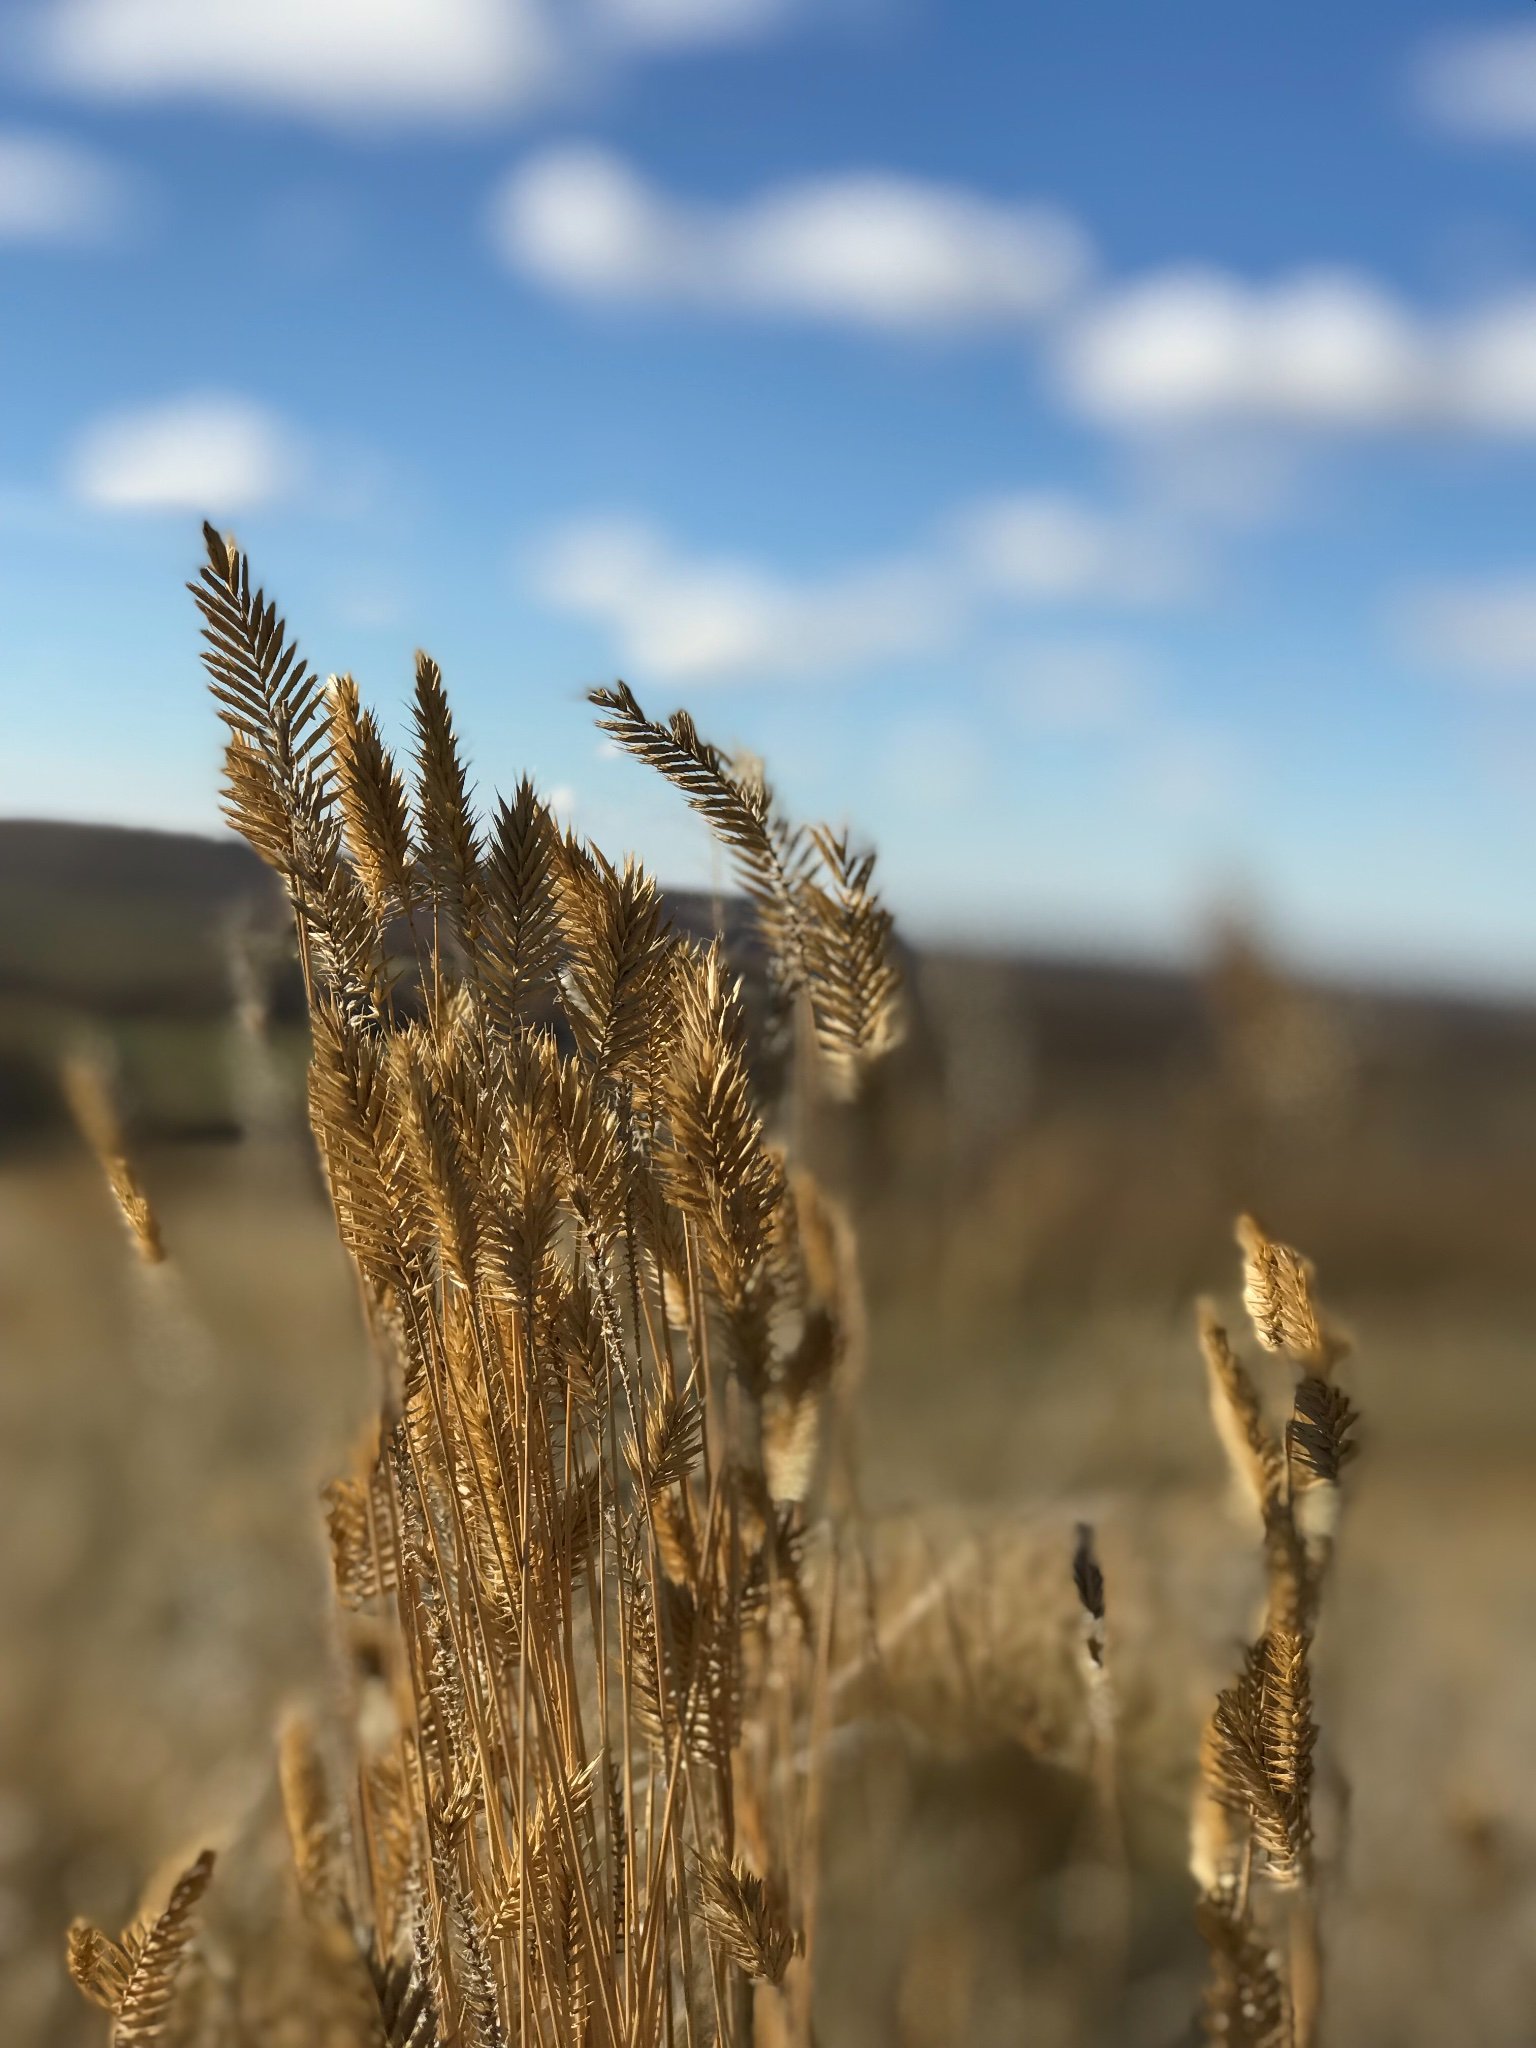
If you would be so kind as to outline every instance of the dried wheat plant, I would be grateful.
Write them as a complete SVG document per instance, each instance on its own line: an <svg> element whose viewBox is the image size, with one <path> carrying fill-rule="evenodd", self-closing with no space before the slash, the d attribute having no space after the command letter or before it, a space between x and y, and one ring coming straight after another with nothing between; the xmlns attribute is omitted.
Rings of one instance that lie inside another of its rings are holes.
<svg viewBox="0 0 1536 2048"><path fill-rule="evenodd" d="M166 1250L157 1213L129 1153L114 1094L108 1058L99 1045L80 1045L67 1054L60 1066L60 1084L76 1128L97 1160L140 1267L157 1269L166 1263Z"/></svg>
<svg viewBox="0 0 1536 2048"><path fill-rule="evenodd" d="M720 950L674 931L652 877L561 830L527 780L485 820L477 816L439 669L417 657L413 773L398 767L350 677L316 678L235 546L206 528L207 562L195 584L213 692L227 727L225 813L281 878L294 912L312 1030L310 1113L342 1240L353 1261L380 1371L380 1412L353 1469L326 1490L335 1584L353 1671L351 1723L340 1736L294 1717L280 1740L280 1778L298 1884L312 1914L344 1935L373 1991L372 2036L396 2048L750 2043L760 1994L773 2002L779 2039L808 2042L819 1793L816 1739L824 1721L836 1554L811 1523L820 1413L857 1316L820 1191L772 1145L754 1094L742 993ZM776 1008L844 1095L899 1034L898 984L869 856L785 824L762 777L702 741L684 712L654 724L623 685L592 694L606 732L677 785L731 851L762 936ZM115 2011L121 2040L153 2039L118 1987L140 1952L87 1930L71 1938L76 1980ZM814 1579L801 1568L808 1541L827 1547Z"/></svg>
<svg viewBox="0 0 1536 2048"><path fill-rule="evenodd" d="M1200 1890L1198 1916L1212 1959L1204 2016L1207 2039L1249 2048L1309 2048L1317 2036L1322 1961L1314 1883L1312 1797L1315 1730L1311 1704L1310 1663L1318 1607L1337 1528L1340 1472L1352 1453L1353 1408L1334 1378L1348 1347L1317 1309L1311 1264L1244 1216L1236 1227L1243 1258L1243 1302L1260 1347L1288 1361L1297 1373L1283 1440L1269 1426L1260 1392L1209 1305L1202 1305L1199 1329L1214 1421L1240 1486L1262 1520L1267 1591L1261 1628L1232 1684L1220 1693L1204 1735L1192 1830L1192 1867Z"/></svg>

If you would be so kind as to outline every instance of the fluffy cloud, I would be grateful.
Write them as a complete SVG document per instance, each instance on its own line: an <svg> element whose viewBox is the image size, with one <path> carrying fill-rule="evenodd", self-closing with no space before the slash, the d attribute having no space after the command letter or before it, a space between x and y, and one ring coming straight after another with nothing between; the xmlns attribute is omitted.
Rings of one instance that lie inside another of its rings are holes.
<svg viewBox="0 0 1536 2048"><path fill-rule="evenodd" d="M1522 434L1536 430L1536 297L1517 297L1438 323L1412 314L1376 285L1349 272L1304 274L1267 288L1250 285L1215 271L1175 271L1104 296L1068 328L1060 347L1060 374L1067 393L1080 409L1103 420L1136 426L1181 426L1215 420L1242 420L1363 431L1433 425Z"/></svg>
<svg viewBox="0 0 1536 2048"><path fill-rule="evenodd" d="M1536 141L1536 29L1523 22L1442 37L1424 50L1413 71L1417 100L1428 117L1448 130L1478 139Z"/></svg>
<svg viewBox="0 0 1536 2048"><path fill-rule="evenodd" d="M553 65L553 46L538 0L264 0L256 7L243 0L58 0L40 16L37 56L42 69L53 81L93 94L127 99L181 97L231 101L332 119L444 118L490 111L519 103L544 84Z"/></svg>
<svg viewBox="0 0 1536 2048"><path fill-rule="evenodd" d="M1171 571L1152 574L1156 550L1135 528L1058 497L1020 495L966 508L923 546L858 565L832 578L796 580L730 557L691 555L646 521L611 518L581 519L554 535L531 558L531 584L545 604L606 628L625 671L683 685L751 678L843 675L956 647L987 616L1087 604L1096 607L1158 602L1179 594L1180 578Z"/></svg>
<svg viewBox="0 0 1536 2048"><path fill-rule="evenodd" d="M744 42L775 30L799 12L794 0L504 0L215 0L31 0L29 40L36 70L51 83L96 96L131 100L178 98L233 102L340 124L450 121L513 111L577 85L611 59Z"/></svg>
<svg viewBox="0 0 1536 2048"><path fill-rule="evenodd" d="M1536 574L1472 583L1431 588L1400 601L1393 615L1398 638L1409 654L1479 683L1498 686L1536 682Z"/></svg>
<svg viewBox="0 0 1536 2048"><path fill-rule="evenodd" d="M267 410L245 399L210 394L185 397L159 406L112 416L93 424L81 435L68 462L67 479L74 496L85 504L113 511L185 511L218 518L285 497L301 480L305 465L302 446L286 424Z"/></svg>
<svg viewBox="0 0 1536 2048"><path fill-rule="evenodd" d="M681 305L749 315L811 318L869 328L942 331L1020 325L1058 307L1083 279L1089 262L1086 240L1069 220L1049 209L991 201L962 189L891 174L851 174L787 183L734 207L687 204L657 190L621 159L595 147L566 147L541 154L511 172L493 199L491 222L495 244L510 266L549 288L588 299Z"/></svg>
<svg viewBox="0 0 1536 2048"><path fill-rule="evenodd" d="M91 242L110 234L125 215L125 186L120 176L99 157L59 138L29 131L0 130L0 241Z"/></svg>

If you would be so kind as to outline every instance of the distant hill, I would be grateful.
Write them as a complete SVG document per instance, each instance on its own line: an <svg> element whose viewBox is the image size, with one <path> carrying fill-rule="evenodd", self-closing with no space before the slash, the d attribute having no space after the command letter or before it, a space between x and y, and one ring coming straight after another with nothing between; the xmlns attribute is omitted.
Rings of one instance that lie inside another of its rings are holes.
<svg viewBox="0 0 1536 2048"><path fill-rule="evenodd" d="M280 895L270 874L242 841L126 828L28 820L0 820L0 1004L24 1001L81 1008L99 1017L160 1013L205 1014L229 1002L223 946L231 921L242 915L269 918L280 916Z"/></svg>
<svg viewBox="0 0 1536 2048"><path fill-rule="evenodd" d="M1302 987L1238 949L1233 958L1197 972L1029 955L928 949L908 959L914 1030L892 1085L944 1097L952 1115L972 1093L979 1126L999 1127L1028 1116L1039 1101L1138 1102L1155 1110L1160 1096L1251 1062L1297 1053L1311 1059L1329 1034L1362 1074L1373 1074L1396 1099L1466 1135L1508 1122L1513 1101L1530 1097L1536 1077L1536 1012L1531 1006L1426 995ZM273 877L239 839L32 820L0 820L0 1140L58 1117L52 1077L61 1042L84 1026L109 1030L125 1063L128 1097L146 1129L213 1132L229 1127L226 1024L232 1009L231 938L241 927L274 935L271 1013L295 1060L302 1058L302 1006L296 966L284 951L287 915ZM753 952L745 904L677 891L669 907L683 928L706 934L723 915L728 946L750 968Z"/></svg>

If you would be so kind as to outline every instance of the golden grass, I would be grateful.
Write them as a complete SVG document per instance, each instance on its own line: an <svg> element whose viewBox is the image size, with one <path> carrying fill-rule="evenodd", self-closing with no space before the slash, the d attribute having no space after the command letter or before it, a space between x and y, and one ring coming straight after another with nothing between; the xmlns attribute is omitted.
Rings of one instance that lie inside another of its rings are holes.
<svg viewBox="0 0 1536 2048"><path fill-rule="evenodd" d="M650 877L560 833L527 782L487 820L475 815L439 671L417 662L414 772L397 769L349 678L311 678L237 553L213 535L201 588L215 687L231 730L226 801L293 901L312 1019L311 1121L375 1359L379 1406L352 1467L326 1489L341 1687L325 1711L289 1714L276 1749L293 1881L308 1931L284 1936L313 2031L229 2019L192 1940L204 1857L119 1941L77 1922L70 1969L126 2041L246 2038L413 2044L811 2041L813 1976L826 1949L824 1821L847 1797L840 1758L930 1714L952 1748L1003 1740L1062 1773L1061 1894L1048 1904L1082 2038L1115 2038L1134 1939L1132 1781L1145 1767L1144 1585L1116 1537L1102 1559L1092 1527L966 1534L848 1517L858 1477L840 1420L863 1349L856 1265L847 1217L782 1143L859 1086L897 1032L897 988L869 858L786 825L759 770L711 749L684 715L653 723L625 689L596 695L607 728L707 817L736 861L770 965L766 1037L793 1068L783 1104L761 1102L741 994L719 949L672 933ZM1244 1299L1259 1345L1294 1367L1285 1427L1209 1312L1200 1332L1215 1424L1264 1537L1265 1610L1237 1677L1221 1691L1203 1743L1192 1857L1211 1972L1202 2020L1208 2039L1310 2048L1323 2010L1311 1664L1352 1413L1334 1377L1346 1350L1317 1307L1307 1262L1243 1219ZM894 2009L900 2038L992 2040L975 1929L952 1904L917 1915ZM162 1241L99 1072L77 1087L77 1109L141 1257Z"/></svg>

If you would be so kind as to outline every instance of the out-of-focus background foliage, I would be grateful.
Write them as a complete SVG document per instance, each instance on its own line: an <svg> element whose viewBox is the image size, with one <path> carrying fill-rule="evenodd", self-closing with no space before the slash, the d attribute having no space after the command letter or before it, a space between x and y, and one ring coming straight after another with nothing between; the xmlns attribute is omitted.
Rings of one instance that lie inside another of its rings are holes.
<svg viewBox="0 0 1536 2048"><path fill-rule="evenodd" d="M907 945L911 1038L820 1161L857 1216L870 1306L859 1461L885 1652L878 1685L847 1648L822 1951L828 2045L1185 2040L1199 1975L1181 1838L1199 1720L1247 1628L1255 1575L1204 1415L1190 1304L1232 1290L1231 1215L1243 1206L1317 1258L1325 1297L1356 1333L1364 1447L1320 1646L1331 2036L1360 2048L1529 2042L1536 2005L1536 1574L1530 1562L1536 1272L1536 572L1528 516L1536 474L1536 19L1418 0L1253 11L1205 0L1093 10L913 0L280 0L15 0L0 37L0 1539L0 2030L19 2043L98 2038L61 1972L60 1930L77 1910L116 1924L160 1862L205 1839L237 1846L220 1887L225 1940L284 1948L270 1737L282 1704L332 1684L316 1494L368 1407L362 1337L302 1128L302 1012L282 917L254 860L217 832L215 722L199 691L189 574L202 515L238 528L320 669L353 667L394 735L416 639L442 659L485 797L530 767L579 831L643 852L696 918L719 882L701 835L591 732L578 689L622 671L656 711L686 699L712 738L761 750L795 811L849 818L876 841ZM1098 1524L1109 1585L1134 1894L1124 1999L1084 1997L1104 1962L1078 1881L1080 1729L1070 1722L1072 1529ZM155 1286L135 1270L58 1090L59 1059L80 1046L107 1064L173 1254Z"/></svg>

